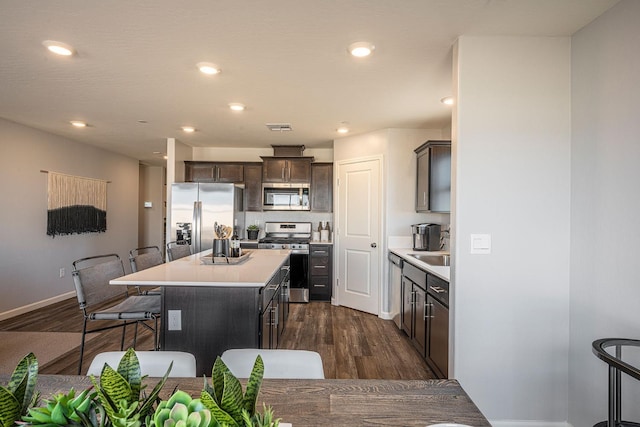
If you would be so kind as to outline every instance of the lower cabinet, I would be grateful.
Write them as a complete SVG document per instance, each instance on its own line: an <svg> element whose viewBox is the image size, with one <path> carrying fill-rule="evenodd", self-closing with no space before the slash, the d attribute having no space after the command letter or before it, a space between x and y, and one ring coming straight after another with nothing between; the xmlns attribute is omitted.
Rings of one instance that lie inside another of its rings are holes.
<svg viewBox="0 0 640 427"><path fill-rule="evenodd" d="M406 262L403 264L402 291L402 317L401 321L402 329L408 336L416 349L425 359L430 367L439 378L448 378L448 349L449 329L448 296L448 282L447 282Z"/></svg>
<svg viewBox="0 0 640 427"><path fill-rule="evenodd" d="M330 301L332 296L332 245L316 245L314 244L310 246L309 300L324 301Z"/></svg>

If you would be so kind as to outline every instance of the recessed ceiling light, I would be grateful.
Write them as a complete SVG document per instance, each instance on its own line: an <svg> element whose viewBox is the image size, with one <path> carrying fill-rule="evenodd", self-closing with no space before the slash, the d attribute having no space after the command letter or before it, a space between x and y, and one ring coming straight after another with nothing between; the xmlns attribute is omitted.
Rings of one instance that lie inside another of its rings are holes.
<svg viewBox="0 0 640 427"><path fill-rule="evenodd" d="M58 55L66 56L70 56L75 53L75 49L71 46L65 43L60 42L51 40L45 40L42 44L50 51Z"/></svg>
<svg viewBox="0 0 640 427"><path fill-rule="evenodd" d="M70 121L70 122L74 127L83 128L87 126L87 124L85 122L81 121Z"/></svg>
<svg viewBox="0 0 640 427"><path fill-rule="evenodd" d="M242 111L246 108L244 104L238 103L231 103L230 102L229 107L232 111Z"/></svg>
<svg viewBox="0 0 640 427"><path fill-rule="evenodd" d="M350 54L356 57L364 57L368 56L372 53L376 46L368 42L357 42L349 45L348 50Z"/></svg>
<svg viewBox="0 0 640 427"><path fill-rule="evenodd" d="M336 131L341 134L345 134L349 132L348 123L346 122L341 122Z"/></svg>
<svg viewBox="0 0 640 427"><path fill-rule="evenodd" d="M441 99L441 103L448 105L453 105L454 103L454 101L453 97L449 96Z"/></svg>
<svg viewBox="0 0 640 427"><path fill-rule="evenodd" d="M222 71L221 70L217 65L209 62L200 62L196 65L201 72L208 75L213 75L218 74Z"/></svg>
<svg viewBox="0 0 640 427"><path fill-rule="evenodd" d="M183 125L182 130L187 133L191 133L195 132L195 128L190 126L184 126Z"/></svg>

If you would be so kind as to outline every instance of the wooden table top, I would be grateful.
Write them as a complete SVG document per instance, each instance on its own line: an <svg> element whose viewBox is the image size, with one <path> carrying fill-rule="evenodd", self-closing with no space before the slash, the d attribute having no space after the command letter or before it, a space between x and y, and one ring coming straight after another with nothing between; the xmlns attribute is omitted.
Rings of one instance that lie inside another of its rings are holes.
<svg viewBox="0 0 640 427"><path fill-rule="evenodd" d="M272 407L277 418L284 422L292 423L293 427L330 425L337 426L367 426L376 425L401 426L425 426L438 423L456 423L477 427L491 426L456 380L296 380L264 379L256 407L261 410L263 402ZM90 378L82 376L39 375L37 387L44 399L57 392L66 392L72 387L79 391L91 386ZM161 398L166 399L176 387L195 397L199 396L203 386L203 378L169 378L161 393ZM151 390L158 380L147 379L147 390ZM9 375L0 375L0 384L7 384ZM240 380L244 387L247 380Z"/></svg>

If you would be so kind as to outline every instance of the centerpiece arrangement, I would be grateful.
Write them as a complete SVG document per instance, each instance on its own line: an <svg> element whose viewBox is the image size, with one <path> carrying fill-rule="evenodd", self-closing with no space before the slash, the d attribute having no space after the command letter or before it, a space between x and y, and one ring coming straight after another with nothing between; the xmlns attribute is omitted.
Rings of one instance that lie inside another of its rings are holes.
<svg viewBox="0 0 640 427"><path fill-rule="evenodd" d="M12 427L16 425L29 425L43 427L69 426L92 427L279 427L279 419L275 419L271 408L264 405L262 414L256 411L256 403L264 372L264 365L261 357L257 356L244 393L241 384L219 357L214 362L211 385L204 378L204 386L198 399L180 390L175 390L167 400L161 400L159 396L172 368L172 363L163 377L148 395L143 391L146 387L142 381L147 377L141 375L139 362L134 350L129 348L115 370L106 363L99 378L91 376L93 387L78 393L72 388L66 393L59 393L46 400L40 405L40 396L36 389L38 362L32 352L19 362L6 387L0 386L0 427Z"/></svg>

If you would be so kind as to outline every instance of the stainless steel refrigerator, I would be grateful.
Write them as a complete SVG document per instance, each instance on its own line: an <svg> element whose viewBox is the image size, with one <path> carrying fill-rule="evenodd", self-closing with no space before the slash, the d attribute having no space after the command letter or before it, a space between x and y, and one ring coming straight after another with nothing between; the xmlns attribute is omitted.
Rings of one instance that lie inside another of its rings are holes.
<svg viewBox="0 0 640 427"><path fill-rule="evenodd" d="M214 236L214 224L216 223L232 227L236 226L240 237L244 227L243 188L234 184L220 183L174 183L172 187L170 223L170 241L176 241L180 244L190 244L192 253L196 253L212 248Z"/></svg>

